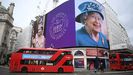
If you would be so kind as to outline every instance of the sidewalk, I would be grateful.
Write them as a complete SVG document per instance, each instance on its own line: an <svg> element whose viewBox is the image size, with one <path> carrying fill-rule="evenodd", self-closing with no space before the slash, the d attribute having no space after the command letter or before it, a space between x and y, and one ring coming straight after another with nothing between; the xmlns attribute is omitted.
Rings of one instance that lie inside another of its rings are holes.
<svg viewBox="0 0 133 75"><path fill-rule="evenodd" d="M7 65L0 65L0 68L9 68L9 66Z"/></svg>
<svg viewBox="0 0 133 75"><path fill-rule="evenodd" d="M97 74L106 73L122 73L129 72L133 72L133 70L128 70L130 71L106 71L102 72L100 71L96 72ZM76 69L75 72L79 72L77 73L82 72L91 73L95 73L93 70L89 71L91 70L80 69Z"/></svg>
<svg viewBox="0 0 133 75"><path fill-rule="evenodd" d="M130 71L108 71L103 73L122 73L129 72L133 72L133 70L128 70Z"/></svg>
<svg viewBox="0 0 133 75"><path fill-rule="evenodd" d="M94 74L95 72L93 70L80 69L75 69L76 74L77 73L82 73L80 72L84 73L82 72L87 73ZM128 70L130 71L111 71L99 72L101 71L96 72L97 73L96 74L109 73L122 73L129 72L133 72L133 70ZM7 65L0 65L0 68L9 68L9 66Z"/></svg>

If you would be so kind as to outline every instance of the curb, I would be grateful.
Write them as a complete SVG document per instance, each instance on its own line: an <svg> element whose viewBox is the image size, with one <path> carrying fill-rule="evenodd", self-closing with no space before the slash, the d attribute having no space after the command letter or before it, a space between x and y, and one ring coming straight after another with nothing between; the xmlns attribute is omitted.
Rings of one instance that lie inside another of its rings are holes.
<svg viewBox="0 0 133 75"><path fill-rule="evenodd" d="M129 70L131 71L115 71L103 72L106 73L122 73L129 72L133 72L133 70Z"/></svg>
<svg viewBox="0 0 133 75"><path fill-rule="evenodd" d="M1 68L10 68L7 66L2 66L0 65Z"/></svg>
<svg viewBox="0 0 133 75"><path fill-rule="evenodd" d="M97 74L99 74L108 73L106 74L111 73L123 73L128 72L126 73L131 72L133 72L133 70L128 70L130 71L111 71L99 72L101 71L97 72L96 73ZM82 70L78 71L74 71L79 73L82 72L86 72L91 73L95 73L94 71Z"/></svg>

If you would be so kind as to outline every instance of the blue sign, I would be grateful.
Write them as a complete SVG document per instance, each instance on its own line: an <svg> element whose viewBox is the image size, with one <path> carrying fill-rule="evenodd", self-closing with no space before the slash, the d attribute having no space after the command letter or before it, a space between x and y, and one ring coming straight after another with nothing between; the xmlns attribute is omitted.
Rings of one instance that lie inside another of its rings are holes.
<svg viewBox="0 0 133 75"><path fill-rule="evenodd" d="M41 55L29 54L23 54L22 57L22 59L40 59L47 60L51 58L53 56L51 55Z"/></svg>

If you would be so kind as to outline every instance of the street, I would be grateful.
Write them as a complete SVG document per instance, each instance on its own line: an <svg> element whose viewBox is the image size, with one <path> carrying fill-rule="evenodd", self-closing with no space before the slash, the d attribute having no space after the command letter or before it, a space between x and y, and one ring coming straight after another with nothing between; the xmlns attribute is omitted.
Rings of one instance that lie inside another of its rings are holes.
<svg viewBox="0 0 133 75"><path fill-rule="evenodd" d="M95 73L93 72L86 71L82 72L83 71L77 71L73 73L11 73L9 72L9 68L7 67L0 66L0 74L3 75L113 75L111 74L116 75L133 75L133 71L111 71L102 73L100 72Z"/></svg>

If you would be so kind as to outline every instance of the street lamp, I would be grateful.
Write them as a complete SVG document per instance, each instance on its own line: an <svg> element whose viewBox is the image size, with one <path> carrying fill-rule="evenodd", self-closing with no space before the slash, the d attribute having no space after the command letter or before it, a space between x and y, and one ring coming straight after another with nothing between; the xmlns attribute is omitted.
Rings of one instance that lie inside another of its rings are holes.
<svg viewBox="0 0 133 75"><path fill-rule="evenodd" d="M98 46L96 46L97 54L96 56L98 57Z"/></svg>

